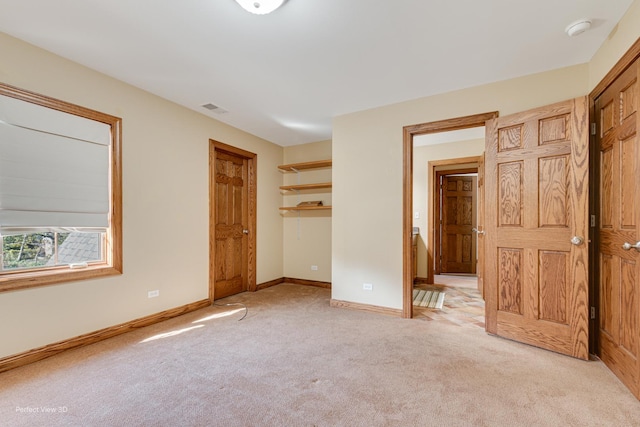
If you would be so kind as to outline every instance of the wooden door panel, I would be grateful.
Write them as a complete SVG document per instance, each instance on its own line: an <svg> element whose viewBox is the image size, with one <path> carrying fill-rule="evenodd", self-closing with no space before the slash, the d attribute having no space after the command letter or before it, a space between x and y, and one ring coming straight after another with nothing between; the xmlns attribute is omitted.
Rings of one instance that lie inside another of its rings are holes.
<svg viewBox="0 0 640 427"><path fill-rule="evenodd" d="M598 289L599 293L599 330L600 356L603 361L629 388L640 399L640 267L640 254L634 250L623 250L622 245L626 242L633 244L640 240L640 214L637 201L640 196L640 164L637 131L640 120L638 113L638 80L640 76L640 66L637 60L613 82L595 101L599 171L599 221L598 225L599 259Z"/></svg>
<svg viewBox="0 0 640 427"><path fill-rule="evenodd" d="M588 209L588 147L586 98L580 98L493 120L487 123L487 147L485 155L485 167L496 172L485 174L485 268L486 322L487 332L583 359L588 358L588 253L587 242L577 245L571 245L571 236L579 236L586 240Z"/></svg>
<svg viewBox="0 0 640 427"><path fill-rule="evenodd" d="M635 261L621 259L620 273L621 317L619 338L620 342L620 346L636 359L638 358L638 313L637 306L638 300L636 283L637 279L636 274L637 266Z"/></svg>
<svg viewBox="0 0 640 427"><path fill-rule="evenodd" d="M613 229L613 168L614 154L612 141L608 141L611 142L606 146L601 146L600 157L600 199L601 203L600 212L600 229Z"/></svg>
<svg viewBox="0 0 640 427"><path fill-rule="evenodd" d="M568 113L552 117L541 119L539 122L540 127L539 134L539 144L541 145L558 143L559 142L569 142L571 139L571 114Z"/></svg>
<svg viewBox="0 0 640 427"><path fill-rule="evenodd" d="M499 184L498 191L498 202L500 205L498 220L499 226L522 226L523 210L523 192L522 185L524 170L524 162L511 162L499 164L498 169L498 180Z"/></svg>
<svg viewBox="0 0 640 427"><path fill-rule="evenodd" d="M520 315L524 314L523 305L523 279L522 272L524 272L524 252L522 248L518 249L514 248L503 248L498 248L499 259L498 280L498 311L514 313Z"/></svg>
<svg viewBox="0 0 640 427"><path fill-rule="evenodd" d="M541 158L539 161L539 188L538 192L540 199L540 206L539 227L553 227L555 226L564 227L569 227L569 198L570 190L568 187L570 183L569 176L570 165L569 156L558 156L554 157Z"/></svg>
<svg viewBox="0 0 640 427"><path fill-rule="evenodd" d="M567 299L570 269L569 260L570 257L568 252L553 251L540 251L539 258L539 296L538 300L539 314L539 319L550 321L565 325L568 324L567 314L568 310Z"/></svg>
<svg viewBox="0 0 640 427"><path fill-rule="evenodd" d="M614 318L614 313L618 311L618 300L613 296L618 294L617 286L618 282L617 278L613 276L615 269L615 261L612 255L600 253L600 264L599 268L600 274L600 296L599 301L600 305L599 309L600 315L600 331L601 335L606 335L608 339L613 340L618 336L618 324Z"/></svg>
<svg viewBox="0 0 640 427"><path fill-rule="evenodd" d="M621 166L621 188L632 188L637 185L636 181L637 151L636 153L637 142L635 136L621 141L621 156L620 160ZM636 221L637 214L636 207L637 202L635 197L622 197L620 201L620 221L621 229L630 231L635 237L635 232L637 224Z"/></svg>

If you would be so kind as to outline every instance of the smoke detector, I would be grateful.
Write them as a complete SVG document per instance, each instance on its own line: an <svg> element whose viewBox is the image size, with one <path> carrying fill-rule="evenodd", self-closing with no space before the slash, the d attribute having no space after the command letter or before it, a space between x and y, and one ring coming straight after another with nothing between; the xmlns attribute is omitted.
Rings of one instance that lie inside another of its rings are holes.
<svg viewBox="0 0 640 427"><path fill-rule="evenodd" d="M565 32L571 37L576 36L590 29L592 22L587 19L582 19L572 23L566 27Z"/></svg>

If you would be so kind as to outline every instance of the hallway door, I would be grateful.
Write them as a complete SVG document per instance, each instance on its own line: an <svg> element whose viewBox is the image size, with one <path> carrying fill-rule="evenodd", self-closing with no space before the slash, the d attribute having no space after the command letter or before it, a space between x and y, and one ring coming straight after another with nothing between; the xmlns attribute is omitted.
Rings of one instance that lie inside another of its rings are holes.
<svg viewBox="0 0 640 427"><path fill-rule="evenodd" d="M441 239L440 270L441 274L454 273L476 274L476 237L472 230L477 226L477 176L463 175L443 175L441 185Z"/></svg>
<svg viewBox="0 0 640 427"><path fill-rule="evenodd" d="M588 204L589 150L587 97L571 100L487 121L487 142L485 162L485 271L486 329L490 333L578 358L588 359L589 314L588 299Z"/></svg>

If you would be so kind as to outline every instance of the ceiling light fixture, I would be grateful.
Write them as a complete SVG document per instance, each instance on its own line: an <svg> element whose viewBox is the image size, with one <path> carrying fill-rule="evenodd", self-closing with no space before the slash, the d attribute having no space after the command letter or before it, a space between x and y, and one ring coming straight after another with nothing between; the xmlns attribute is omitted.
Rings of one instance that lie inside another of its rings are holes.
<svg viewBox="0 0 640 427"><path fill-rule="evenodd" d="M591 21L587 19L583 19L572 23L566 27L565 31L570 37L576 36L588 30L591 26Z"/></svg>
<svg viewBox="0 0 640 427"><path fill-rule="evenodd" d="M235 0L242 8L251 13L261 15L267 14L273 12L283 4L286 0Z"/></svg>

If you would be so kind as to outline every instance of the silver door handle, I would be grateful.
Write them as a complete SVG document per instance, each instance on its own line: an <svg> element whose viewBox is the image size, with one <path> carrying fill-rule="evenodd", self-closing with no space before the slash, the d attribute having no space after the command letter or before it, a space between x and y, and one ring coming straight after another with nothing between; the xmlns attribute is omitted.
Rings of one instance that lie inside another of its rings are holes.
<svg viewBox="0 0 640 427"><path fill-rule="evenodd" d="M243 232L245 234L249 234L249 230L247 229L243 229L242 233Z"/></svg>
<svg viewBox="0 0 640 427"><path fill-rule="evenodd" d="M639 241L634 244L629 244L631 243L626 242L622 245L622 249L626 251L628 251L632 248L637 249L635 250L640 251L640 241Z"/></svg>
<svg viewBox="0 0 640 427"><path fill-rule="evenodd" d="M482 231L477 229L477 228L473 227L475 228L472 228L472 232L477 233L479 235L484 235L485 233L485 232L483 229Z"/></svg>
<svg viewBox="0 0 640 427"><path fill-rule="evenodd" d="M570 241L572 244L578 246L584 243L584 239L582 237L578 236L573 236L571 240Z"/></svg>

